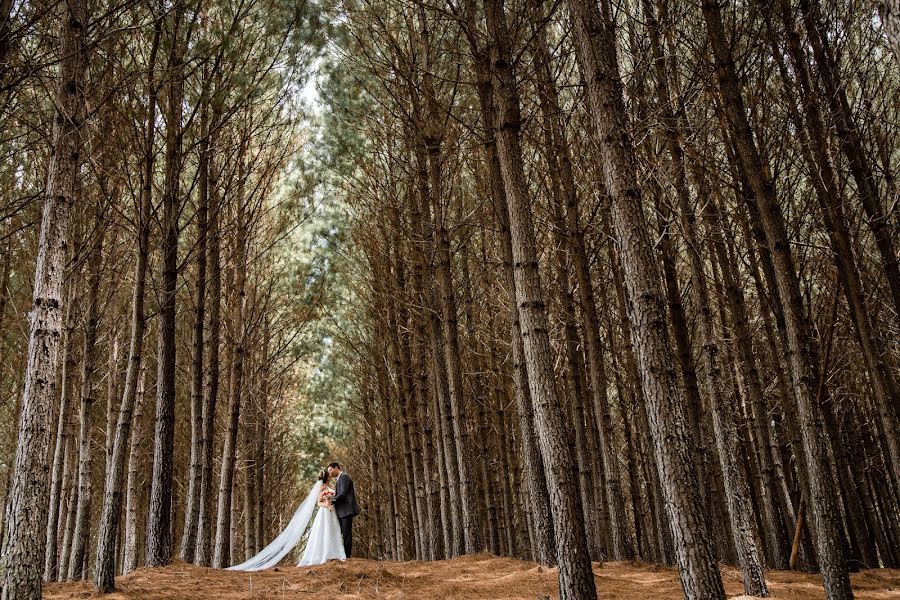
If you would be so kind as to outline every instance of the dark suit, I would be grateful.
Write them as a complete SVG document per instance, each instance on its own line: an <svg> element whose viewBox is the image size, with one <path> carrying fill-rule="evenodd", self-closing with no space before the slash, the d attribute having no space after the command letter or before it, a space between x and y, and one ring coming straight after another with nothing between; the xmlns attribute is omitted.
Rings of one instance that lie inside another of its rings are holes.
<svg viewBox="0 0 900 600"><path fill-rule="evenodd" d="M356 498L354 485L350 476L342 472L336 482L335 495L332 501L333 506L340 525L346 557L350 559L352 552L352 521L355 516L359 514L359 509Z"/></svg>

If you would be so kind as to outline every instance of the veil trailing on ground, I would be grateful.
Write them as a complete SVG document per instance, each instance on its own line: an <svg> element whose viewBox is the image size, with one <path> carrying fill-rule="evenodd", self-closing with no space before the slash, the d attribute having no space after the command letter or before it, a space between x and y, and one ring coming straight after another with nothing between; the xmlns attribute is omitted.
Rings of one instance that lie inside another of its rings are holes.
<svg viewBox="0 0 900 600"><path fill-rule="evenodd" d="M291 551L301 539L307 528L308 524L317 505L321 482L317 480L313 486L309 494L294 514L286 527L272 542L256 555L242 563L228 568L229 570L246 571L253 571L265 569L275 566Z"/></svg>

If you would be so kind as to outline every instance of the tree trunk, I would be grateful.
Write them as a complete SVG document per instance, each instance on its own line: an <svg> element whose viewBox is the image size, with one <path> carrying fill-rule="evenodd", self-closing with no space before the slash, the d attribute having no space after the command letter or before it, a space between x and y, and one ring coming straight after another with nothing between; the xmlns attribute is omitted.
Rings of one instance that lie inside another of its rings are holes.
<svg viewBox="0 0 900 600"><path fill-rule="evenodd" d="M260 371L261 380L257 402L258 417L255 431L254 466L253 472L255 479L256 496L254 502L256 529L256 546L254 554L259 552L267 540L265 524L266 491L265 478L267 455L269 412L269 400L271 377L270 352L271 338L270 319L269 315L263 315L263 333L261 357L262 361Z"/></svg>
<svg viewBox="0 0 900 600"><path fill-rule="evenodd" d="M587 97L605 168L605 178L611 201L613 227L622 258L633 337L661 484L686 598L724 598L724 591L703 514L696 473L690 464L691 454L685 429L682 402L675 378L667 329L664 298L641 204L641 193L636 181L636 172L618 70L612 21L587 0L570 0L578 60L586 85Z"/></svg>
<svg viewBox="0 0 900 600"><path fill-rule="evenodd" d="M208 223L209 144L208 99L202 99L200 133L198 199L199 204L197 215L198 238L196 252L196 284L191 362L191 443L187 498L180 554L181 560L185 562L195 562L201 485L203 470L203 420L204 332L206 305L207 231ZM209 78L204 76L205 85L210 85Z"/></svg>
<svg viewBox="0 0 900 600"><path fill-rule="evenodd" d="M803 307L796 270L794 266L781 209L775 196L774 185L761 159L748 118L730 47L726 39L719 5L711 0L704 0L702 7L717 67L720 92L727 118L733 134L739 158L752 187L757 202L764 232L775 267L775 276L784 313L799 423L805 451L812 500L811 505L822 572L827 596L831 600L842 600L852 598L840 526L840 519L831 477L830 461L823 444L827 444L827 435L822 426L821 401L817 392L817 372L818 362ZM824 381L819 381L823 398L827 393Z"/></svg>
<svg viewBox="0 0 900 600"><path fill-rule="evenodd" d="M473 397L477 405L476 409L475 432L478 461L478 475L481 485L479 493L482 497L485 514L484 522L487 529L484 541L485 549L495 555L500 555L500 545L497 500L491 480L488 444L488 419L486 409L490 401L490 393L486 379L487 368L484 363L485 349L478 340L475 317L473 309L476 301L473 293L469 254L465 245L463 251L463 282L465 293L466 309L465 313L468 344L473 357L475 373L472 383ZM481 243L483 253L486 238L482 235ZM490 330L493 330L493 319L489 319Z"/></svg>
<svg viewBox="0 0 900 600"><path fill-rule="evenodd" d="M243 206L239 206L236 236L235 259L235 274L230 305L230 328L228 341L231 345L231 359L229 377L229 403L226 435L223 446L218 501L215 546L213 564L215 568L224 568L231 559L231 543L232 511L235 471L235 467L240 415L244 384L243 379L246 348L246 327L245 318L248 226ZM239 193L236 200L240 203L245 202L244 193Z"/></svg>
<svg viewBox="0 0 900 600"><path fill-rule="evenodd" d="M497 108L497 149L506 195L514 264L515 296L518 307L525 360L534 415L547 482L551 514L554 526L561 598L566 599L596 598L596 594L579 499L575 494L566 493L564 474L572 465L558 393L556 388L543 288L540 278L534 229L523 165L520 137L521 120L518 89L512 59L503 0L485 0L484 4L489 34L493 42L492 53L494 92Z"/></svg>
<svg viewBox="0 0 900 600"><path fill-rule="evenodd" d="M208 193L209 206L207 270L209 274L208 321L209 338L206 344L207 364L203 386L202 425L201 433L202 472L198 502L197 534L195 564L205 566L212 565L212 522L214 490L214 447L215 419L220 381L220 364L219 353L221 326L221 256L220 215L223 204L218 190L219 174L214 155L216 137L213 132L219 112L215 111L211 123L211 138L209 146L208 163L209 176Z"/></svg>
<svg viewBox="0 0 900 600"><path fill-rule="evenodd" d="M418 462L419 455L413 453L412 437L410 433L410 423L409 402L411 394L411 378L409 345L410 340L405 328L401 328L400 323L406 323L407 319L406 308L400 299L405 292L405 266L402 254L402 243L399 229L391 241L392 261L393 266L391 280L394 289L387 297L388 306L389 336L391 343L391 355L395 377L395 393L397 397L399 418L401 425L400 436L406 498L411 520L416 558L420 560L422 555L420 537L423 530L422 515L419 504L419 498L416 494L416 482L421 472ZM397 224L402 223L398 210L393 210Z"/></svg>
<svg viewBox="0 0 900 600"><path fill-rule="evenodd" d="M425 286L425 270L424 237L420 198L424 192L420 189L425 185L425 178L418 172L416 179L418 188L415 194L407 194L407 201L410 218L411 238L415 241L410 245L413 265L412 280L413 305L421 308L409 314L409 323L411 345L409 358L412 370L412 388L417 420L422 430L414 435L421 440L422 452L421 492L424 496L425 527L423 531L425 554L424 559L434 560L442 556L439 541L439 511L434 476L438 468L433 441L432 423L428 413L429 393L426 341ZM413 153L409 147L413 135L407 135L407 157L411 158Z"/></svg>
<svg viewBox="0 0 900 600"><path fill-rule="evenodd" d="M21 404L14 470L8 494L8 507L5 521L6 537L1 566L3 600L40 599L48 515L48 469L52 407L56 394L58 359L64 310L62 294L67 245L69 241L71 212L74 206L84 136L82 131L85 109L84 81L89 49L85 42L89 14L85 0L73 0L66 4L61 17L59 40L59 79L54 98L55 114L36 264L32 307L29 317L28 358Z"/></svg>
<svg viewBox="0 0 900 600"><path fill-rule="evenodd" d="M69 577L76 580L84 578L88 541L89 543L92 491L92 465L93 461L92 440L94 393L94 376L96 365L96 352L99 318L99 293L102 258L103 232L102 216L98 215L96 226L97 239L91 241L94 246L89 256L88 265L89 270L87 310L82 361L82 373L79 420L80 426L79 441L78 495L74 536L68 571Z"/></svg>
<svg viewBox="0 0 900 600"><path fill-rule="evenodd" d="M62 544L60 548L59 565L59 581L65 581L70 579L69 571L71 550L73 542L76 518L76 512L78 501L76 446L74 436L74 418L71 426L73 431L67 451L67 471L65 519L59 518L64 525L62 533Z"/></svg>
<svg viewBox="0 0 900 600"><path fill-rule="evenodd" d="M59 581L59 572L64 568L59 568L58 542L60 538L60 526L64 524L64 497L67 487L68 475L65 471L68 463L67 456L71 449L73 407L71 401L72 390L74 386L75 356L75 303L77 286L71 280L67 296L66 309L67 313L62 345L65 349L65 357L62 364L60 403L55 450L52 471L45 557L44 582ZM73 279L77 277L73 272Z"/></svg>
<svg viewBox="0 0 900 600"><path fill-rule="evenodd" d="M104 440L105 444L104 467L104 481L111 464L116 422L116 401L120 392L119 380L121 371L120 360L120 347L118 313L118 308L111 324L109 333L111 340L111 346L107 369L107 392L105 434Z"/></svg>
<svg viewBox="0 0 900 600"><path fill-rule="evenodd" d="M141 372L144 331L146 327L145 312L145 292L149 253L149 238L151 223L153 174L157 87L154 83L154 68L161 35L161 19L157 19L150 53L148 75L148 102L146 123L144 135L144 158L137 230L137 256L132 304L132 317L128 360L123 397L118 416L112 454L105 482L95 564L95 585L101 593L111 593L114 589L116 545L121 514L122 481L125 469L126 449L132 445L130 441L133 415ZM129 458L129 490L130 486L131 462ZM126 551L126 565L130 554ZM126 540L135 538L126 534ZM133 555L130 565L134 566Z"/></svg>
<svg viewBox="0 0 900 600"><path fill-rule="evenodd" d="M442 345L442 336L432 278L424 277L424 270L434 268L430 262L433 252L433 223L431 216L428 165L425 142L420 127L416 127L414 146L416 177L416 194L410 199L417 204L413 211L413 233L419 244L418 259L422 269L420 301L422 307L423 333L428 341L428 358L426 371L431 373L431 391L430 395L431 417L436 428L437 443L436 463L440 486L440 518L435 521L441 523L443 536L443 555L448 558L458 555L461 549L457 544L461 525L460 507L458 502L451 502L452 498L459 498L458 487L458 467L454 459L455 451L448 395L448 384Z"/></svg>
<svg viewBox="0 0 900 600"><path fill-rule="evenodd" d="M447 375L447 396L453 441L453 460L448 460L448 466L454 466L458 475L458 495L454 496L454 502L459 500L460 524L462 538L457 540L457 550L469 554L476 552L476 533L478 529L468 464L468 435L460 358L460 349L457 316L458 309L453 287L450 251L450 240L446 225L446 207L442 198L443 190L440 138L429 137L425 141L428 153L429 189L432 208L432 224L438 261L436 275L438 286L442 328L441 347Z"/></svg>
<svg viewBox="0 0 900 600"><path fill-rule="evenodd" d="M757 547L757 538L750 493L742 463L738 437L735 427L735 416L730 407L734 402L726 398L720 383L722 376L719 364L717 343L708 283L704 269L701 242L696 230L695 218L688 194L683 164L677 164L683 157L679 148L673 148L670 140L670 152L678 170L676 187L679 203L681 229L685 239L690 264L693 299L699 322L705 374L713 418L713 425L725 490L733 540L742 571L745 593L757 597L767 597L768 593L762 567L762 558Z"/></svg>
<svg viewBox="0 0 900 600"><path fill-rule="evenodd" d="M126 574L137 568L138 546L138 519L139 499L138 490L140 485L138 478L142 472L140 461L140 447L143 434L142 427L142 418L145 405L144 398L144 384L146 376L146 367L140 366L140 375L136 376L138 380L134 394L133 409L133 430L129 443L129 450L127 470L125 508L124 547L122 566L122 574Z"/></svg>
<svg viewBox="0 0 900 600"><path fill-rule="evenodd" d="M162 223L163 228L159 339L155 430L151 494L148 516L146 562L147 566L164 566L170 562L172 555L172 490L174 450L176 383L176 300L178 269L178 247L181 195L179 183L182 165L182 107L184 94L183 57L184 52L181 28L185 7L180 1L174 5L171 41L172 49L169 61L168 106L166 137L166 160Z"/></svg>
<svg viewBox="0 0 900 600"><path fill-rule="evenodd" d="M515 398L520 430L520 453L524 469L525 490L530 502L532 519L530 526L536 533L536 544L531 547L535 560L545 565L552 565L556 562L555 539L543 460L535 433L534 415L527 370L524 360L524 344L515 289L513 248L511 243L510 222L504 179L497 150L497 112L488 55L473 42L471 44L475 60L481 124L487 139L485 146L491 189L491 199L500 235L501 254L503 262L504 288L510 300L510 328L511 358ZM506 526L508 551L512 555L511 528ZM511 506L504 506L504 523L508 522Z"/></svg>
<svg viewBox="0 0 900 600"><path fill-rule="evenodd" d="M704 212L704 218L710 231L712 253L721 273L730 315L730 324L735 333L742 376L751 410L753 431L756 440L762 488L764 532L768 543L771 566L777 569L785 569L788 564L788 538L779 514L792 521L793 512L783 472L776 468L769 423L769 411L762 384L748 324L751 322L733 261L723 240L723 233L720 224L721 219L715 199L710 199Z"/></svg>
<svg viewBox="0 0 900 600"><path fill-rule="evenodd" d="M580 219L578 198L568 142L565 135L556 88L551 76L547 43L542 30L536 32L536 65L539 92L548 136L547 147L554 157L548 165L550 177L560 181L556 187L558 207L562 219L562 205L566 207L566 224L560 223L564 230L564 240L569 250L576 277L584 331L586 356L595 423L588 425L589 430L598 431L604 485L606 502L609 510L609 524L612 543L611 552L614 560L628 560L634 556L620 481L619 467L615 454L613 436L609 418L608 382L602 349L604 345L600 332L599 321ZM576 425L576 435L585 427ZM585 447L584 443L576 440L577 447ZM597 478L601 474L597 468Z"/></svg>

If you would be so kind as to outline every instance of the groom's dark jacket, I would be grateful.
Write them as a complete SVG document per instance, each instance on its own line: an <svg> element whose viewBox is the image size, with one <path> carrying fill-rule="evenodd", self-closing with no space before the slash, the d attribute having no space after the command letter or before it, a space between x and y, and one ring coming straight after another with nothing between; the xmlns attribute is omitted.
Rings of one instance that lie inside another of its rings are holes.
<svg viewBox="0 0 900 600"><path fill-rule="evenodd" d="M348 474L342 473L337 480L335 492L335 495L332 501L336 516L339 518L353 517L359 514L359 509L356 498L354 485L352 480Z"/></svg>

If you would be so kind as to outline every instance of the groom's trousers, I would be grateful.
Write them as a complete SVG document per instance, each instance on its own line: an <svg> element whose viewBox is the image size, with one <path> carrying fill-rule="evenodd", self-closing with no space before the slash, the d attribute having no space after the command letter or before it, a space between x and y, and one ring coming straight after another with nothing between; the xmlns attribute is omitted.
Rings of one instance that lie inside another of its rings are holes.
<svg viewBox="0 0 900 600"><path fill-rule="evenodd" d="M339 522L346 558L351 558L352 552L352 528L353 516L345 517L339 518Z"/></svg>

